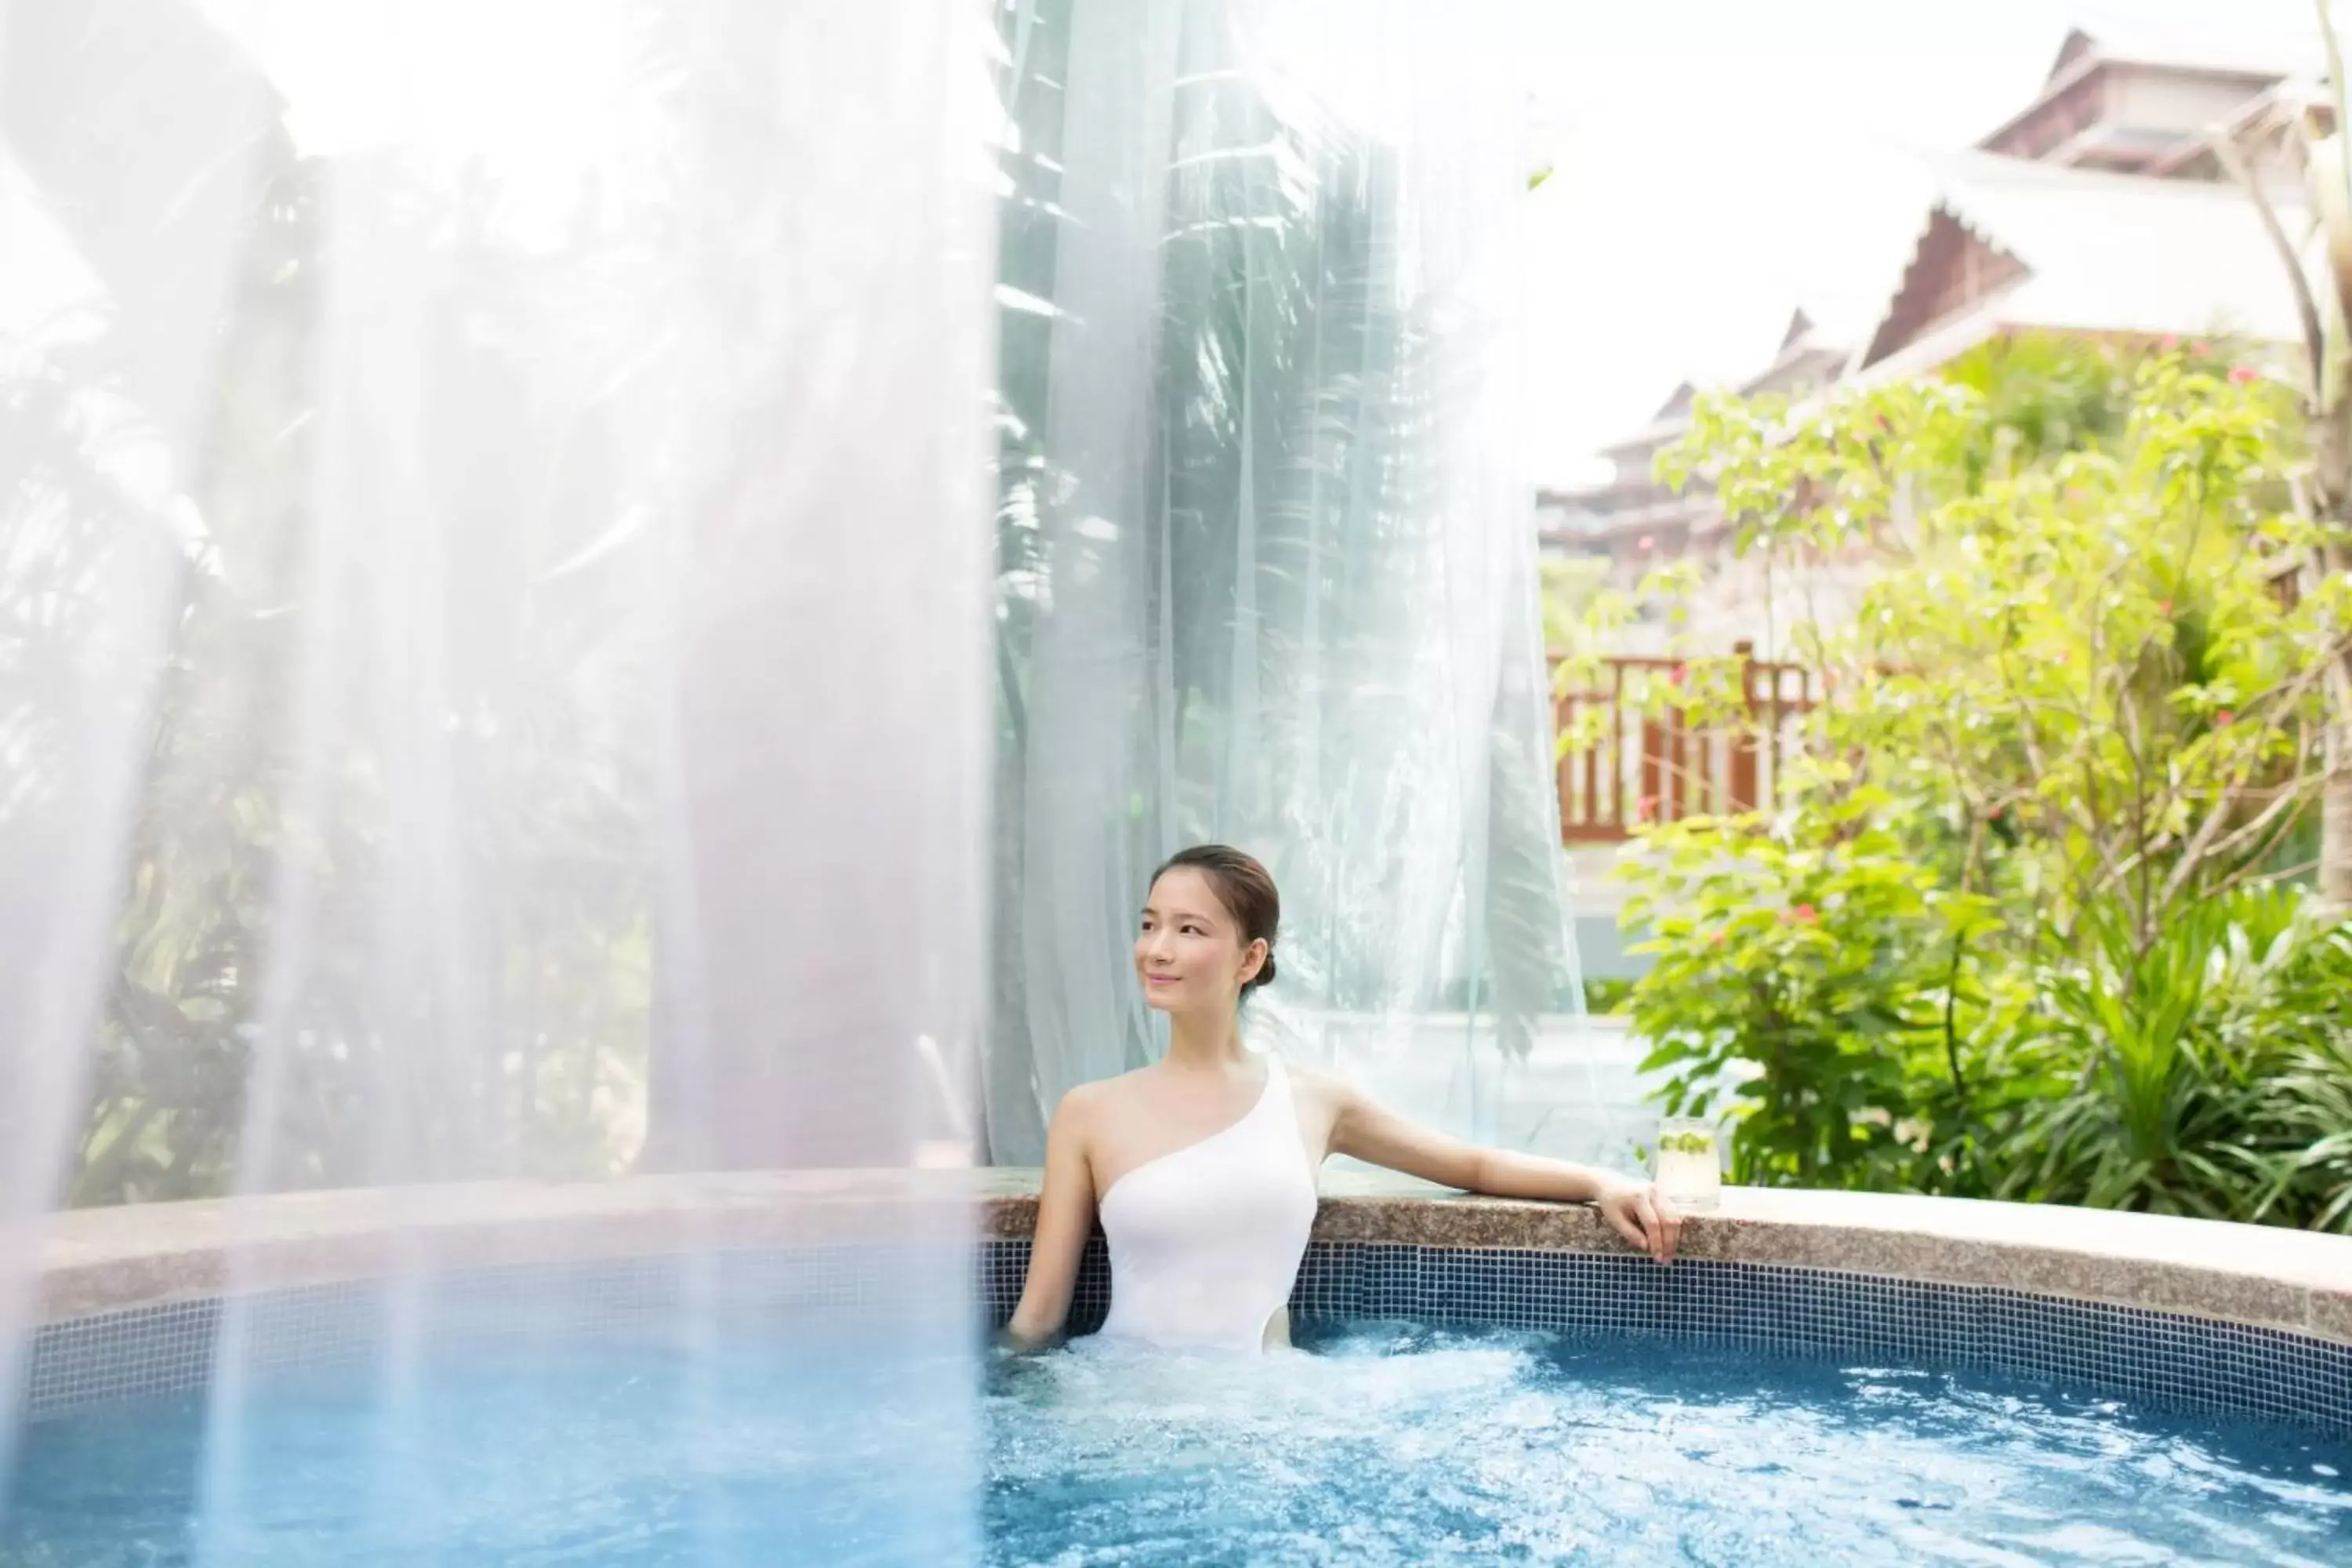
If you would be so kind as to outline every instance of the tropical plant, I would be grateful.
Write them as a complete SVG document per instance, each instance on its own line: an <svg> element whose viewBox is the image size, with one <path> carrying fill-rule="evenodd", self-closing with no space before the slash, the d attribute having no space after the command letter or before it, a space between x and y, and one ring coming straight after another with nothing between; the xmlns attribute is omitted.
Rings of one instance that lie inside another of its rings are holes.
<svg viewBox="0 0 2352 1568"><path fill-rule="evenodd" d="M1665 1104L1670 1114L1729 1114L1732 1179L1749 1184L1958 1190L1978 1184L1977 1144L1987 1101L2014 1092L2015 1079L1989 1073L1987 1037L1998 1037L2016 1002L1988 984L1986 951L2000 936L1990 900L1952 890L1906 844L1906 803L1836 764L1809 767L1783 812L1661 825L1643 837L1622 919L1651 933L1634 951L1654 954L1654 966L1636 984L1627 1010L1652 1047L1642 1069L1669 1075Z"/></svg>
<svg viewBox="0 0 2352 1568"><path fill-rule="evenodd" d="M2329 926L2294 892L2245 891L2185 910L2147 951L2137 950L2126 921L2115 914L2095 921L2087 956L2042 965L2027 1058L2065 1090L2021 1109L2002 1133L1996 1194L2102 1206L2352 1230L2352 1023L2343 1005L2352 994L2352 925Z"/></svg>
<svg viewBox="0 0 2352 1568"><path fill-rule="evenodd" d="M1657 963L1630 1004L1676 1110L1729 1109L1735 1179L2035 1197L2330 1226L2346 1223L2341 1111L2352 1093L2340 1033L2292 1022L2284 995L2317 1019L2344 1012L2336 934L2315 915L2281 924L2324 777L2325 683L2342 651L2352 579L2281 592L2280 566L2313 547L2314 526L2288 510L2297 435L2275 386L2201 344L2126 359L2075 345L2019 349L2004 363L2035 383L2024 393L1991 373L1842 394L1811 404L1699 398L1688 438L1660 459L1669 479L1714 487L1742 549L1781 560L1867 552L1877 567L1852 624L1801 623L1791 642L1817 695L1767 812L1655 826L1628 850L1626 924L1646 928ZM1740 662L1696 649L1648 698L1691 730L1756 730ZM2111 418L2101 402L2118 384L2128 396Z"/></svg>
<svg viewBox="0 0 2352 1568"><path fill-rule="evenodd" d="M1990 399L1953 383L1915 383L1837 396L1801 413L1783 403L1701 397L1687 438L1661 457L1662 469L1680 482L1702 474L1716 486L1743 551L1874 553L1879 567L1851 625L1801 624L1792 642L1824 695L1807 742L1819 755L1866 757L1875 777L1934 790L1965 846L1960 886L1979 890L2004 869L2030 879L2051 929L2063 934L2094 902L2118 900L2142 948L2182 902L2276 872L2272 852L2312 810L2323 783L2324 684L2348 636L2352 578L2291 597L2277 590L2278 562L2308 546L2313 525L2284 510L2292 456L2286 408L2257 374L2185 350L2152 355L2132 374L2133 404L2115 450L2069 450L2038 461L1983 465L1982 454L2011 449Z"/></svg>
<svg viewBox="0 0 2352 1568"><path fill-rule="evenodd" d="M2311 430L2310 458L2301 467L2295 500L2311 525L2284 560L2296 581L2313 588L2352 582L2352 163L2346 157L2345 136L2352 120L2345 65L2328 0L2315 0L2325 69L2312 72L2327 82L2325 103L2298 101L2292 90L2274 95L2266 110L2214 136L2213 149L2253 205L2277 254L2281 273L2297 305L2301 354L2280 378L2295 387ZM2318 895L2337 913L2352 912L2352 645L2339 648L2328 665L2324 692L2328 701L2316 866ZM2303 255L2270 197L2267 179L2273 158L2302 180L2318 231L2323 287L2315 288Z"/></svg>

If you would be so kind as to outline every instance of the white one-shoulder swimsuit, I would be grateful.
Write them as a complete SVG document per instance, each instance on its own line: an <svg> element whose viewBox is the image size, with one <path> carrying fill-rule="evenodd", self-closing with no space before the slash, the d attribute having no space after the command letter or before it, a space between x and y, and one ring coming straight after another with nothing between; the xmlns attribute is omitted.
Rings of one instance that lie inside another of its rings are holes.
<svg viewBox="0 0 2352 1568"><path fill-rule="evenodd" d="M1207 1138L1143 1163L1120 1177L1100 1201L1099 1216L1108 1242L1112 1301L1100 1337L1118 1343L1259 1352L1289 1298L1317 1210L1316 1184L1300 1137L1288 1079L1280 1061L1268 1058L1266 1081L1256 1103L1241 1120Z"/></svg>

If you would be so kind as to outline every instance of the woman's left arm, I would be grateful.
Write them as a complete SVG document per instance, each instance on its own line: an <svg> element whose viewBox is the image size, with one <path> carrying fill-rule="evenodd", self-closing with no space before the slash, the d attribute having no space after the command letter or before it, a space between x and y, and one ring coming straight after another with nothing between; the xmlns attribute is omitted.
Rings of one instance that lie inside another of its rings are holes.
<svg viewBox="0 0 2352 1568"><path fill-rule="evenodd" d="M1682 1216L1651 1184L1559 1160L1473 1145L1415 1124L1382 1108L1343 1080L1322 1079L1337 1100L1330 1151L1445 1185L1490 1195L1591 1203L1619 1235L1662 1264L1672 1260L1678 1242Z"/></svg>

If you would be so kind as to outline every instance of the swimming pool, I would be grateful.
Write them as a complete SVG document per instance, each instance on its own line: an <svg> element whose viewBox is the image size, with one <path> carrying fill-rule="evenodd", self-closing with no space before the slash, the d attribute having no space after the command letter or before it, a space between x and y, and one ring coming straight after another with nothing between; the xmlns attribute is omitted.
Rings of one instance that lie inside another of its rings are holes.
<svg viewBox="0 0 2352 1568"><path fill-rule="evenodd" d="M1260 1367L1129 1361L1081 1350L998 1373L989 1398L987 1536L994 1560L1007 1563L1423 1562L1780 1564L2352 1561L2352 1447L2289 1428L2156 1415L1994 1374L1856 1360L1776 1356L1720 1343L1382 1322L1315 1322L1301 1338L1307 1353Z"/></svg>
<svg viewBox="0 0 2352 1568"><path fill-rule="evenodd" d="M773 1316L729 1322L717 1378L677 1325L583 1333L523 1346L469 1342L425 1358L395 1394L365 1365L273 1381L245 1402L224 1455L205 1456L206 1405L195 1393L95 1406L37 1424L23 1458L0 1560L28 1568L217 1562L253 1565L858 1562L859 1541L889 1542L872 1561L1088 1563L1537 1562L1678 1563L2352 1562L2352 1443L2288 1425L2164 1413L1986 1371L1860 1358L1772 1353L1716 1341L1304 1319L1298 1352L1262 1362L1116 1354L1081 1342L1039 1359L991 1358L979 1403L981 1475L929 1462L971 1409L964 1359L875 1364L846 1345L813 1345Z"/></svg>
<svg viewBox="0 0 2352 1568"><path fill-rule="evenodd" d="M71 1217L60 1229L20 1408L29 1417L0 1548L8 1565L370 1563L1490 1562L1678 1563L2352 1561L2352 1268L2340 1239L1987 1205L1739 1194L1685 1234L1687 1259L1666 1270L1622 1254L1583 1210L1377 1194L1328 1196L1292 1299L1301 1352L1263 1363L1129 1356L1084 1342L1038 1359L974 1353L1019 1289L1034 1177L996 1173L975 1216L966 1179L892 1186L813 1173L645 1180L605 1189L470 1188ZM1110 1287L1098 1242L1080 1275L1073 1326L1099 1322Z"/></svg>

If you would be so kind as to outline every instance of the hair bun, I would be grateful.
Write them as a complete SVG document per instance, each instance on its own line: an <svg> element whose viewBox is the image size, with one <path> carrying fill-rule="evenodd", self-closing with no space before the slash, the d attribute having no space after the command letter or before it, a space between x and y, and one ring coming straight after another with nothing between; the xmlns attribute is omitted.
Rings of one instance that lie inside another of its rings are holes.
<svg viewBox="0 0 2352 1568"><path fill-rule="evenodd" d="M1276 963L1270 950L1250 984L1249 989L1254 990L1272 984L1276 979Z"/></svg>

